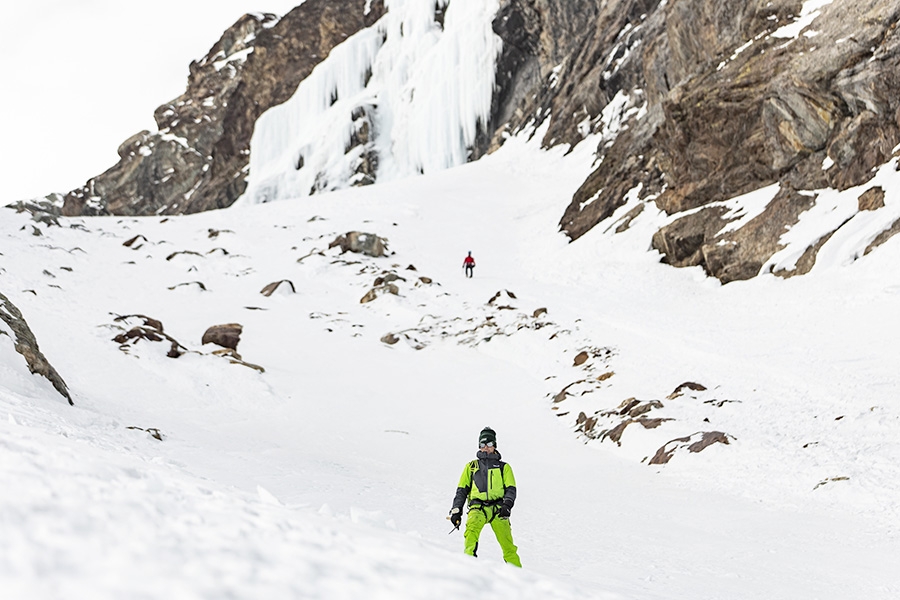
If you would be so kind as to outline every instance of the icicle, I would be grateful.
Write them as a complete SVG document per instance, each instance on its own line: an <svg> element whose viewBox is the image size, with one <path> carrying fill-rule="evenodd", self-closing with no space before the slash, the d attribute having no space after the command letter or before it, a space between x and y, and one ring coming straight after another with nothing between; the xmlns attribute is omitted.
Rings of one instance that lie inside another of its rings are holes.
<svg viewBox="0 0 900 600"><path fill-rule="evenodd" d="M269 110L257 121L251 143L250 186L241 201L254 203L308 195L315 188L336 189L350 184L364 149L347 149L355 129L353 117L361 107L370 121L369 149L379 154L378 180L384 181L452 167L467 162L467 151L478 135L478 124L489 122L497 55L501 49L500 39L492 32L492 22L500 4L498 0L385 0L386 14L373 26L359 32L337 47L313 71L288 102ZM443 26L435 20L435 9L445 9Z"/></svg>

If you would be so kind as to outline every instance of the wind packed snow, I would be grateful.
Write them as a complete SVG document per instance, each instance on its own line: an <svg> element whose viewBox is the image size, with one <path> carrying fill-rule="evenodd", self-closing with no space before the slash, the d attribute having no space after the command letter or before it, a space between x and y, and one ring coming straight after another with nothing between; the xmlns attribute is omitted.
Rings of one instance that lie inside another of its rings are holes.
<svg viewBox="0 0 900 600"><path fill-rule="evenodd" d="M803 4L799 17L792 23L782 26L771 34L772 37L778 38L795 39L818 17L822 9L831 4L834 0L806 0ZM807 36L815 35L815 32L806 32Z"/></svg>
<svg viewBox="0 0 900 600"><path fill-rule="evenodd" d="M898 159L894 159L879 168L874 178L865 184L840 192L833 189L825 189L812 192L816 197L814 207L800 215L800 221L782 236L780 242L785 246L768 260L761 270L764 272L795 269L797 261L810 246L827 236L832 236L817 256L815 268L819 269L850 264L862 257L875 238L900 220L900 190L897 173ZM876 211L859 211L858 206L858 197L867 190L874 187L881 187L884 191L884 207Z"/></svg>
<svg viewBox="0 0 900 600"><path fill-rule="evenodd" d="M480 125L489 121L496 62L502 44L491 28L499 4L497 0L385 0L386 14L373 26L359 32L334 49L300 85L291 100L266 112L256 123L251 144L249 188L240 202L257 203L343 188L355 183L363 151L377 156L377 180L384 182L420 173L428 173L466 163ZM369 141L351 147L351 139L365 125ZM435 18L435 9L445 9L443 27Z"/></svg>
<svg viewBox="0 0 900 600"><path fill-rule="evenodd" d="M598 139L588 139L571 152L539 150L535 142L512 137L499 152L473 164L369 187L184 217L60 219L60 227L42 225L6 209L0 215L0 289L22 310L46 355L69 385L76 406L70 408L45 379L29 374L5 327L0 335L0 583L4 598L376 598L841 599L896 599L899 593L900 413L896 372L900 345L900 241L895 237L865 257L858 249L896 218L897 199L888 191L884 208L863 215L851 207L859 191L820 191L815 206L785 237L786 249L799 248L844 217L851 220L824 244L811 274L786 280L770 275L722 286L698 269L673 269L646 247L651 233L672 218L648 205L623 233L599 227L569 245L555 223L591 167ZM506 566L488 528L476 559L462 555L462 537L445 520L463 464L474 457L477 432L487 424L498 431L498 449L515 470L519 493L511 522L524 569ZM349 230L386 237L391 255L377 259L327 246ZM620 422L621 406L634 398L661 421L655 429L629 424L617 442L596 434ZM145 321L136 314L157 319L185 353L170 359L170 341L112 341ZM199 342L209 325L241 323L239 358ZM712 430L729 440L693 454L685 446ZM390 273L398 295L382 291L371 303L359 301ZM900 175L889 164L876 177L886 191L900 187ZM649 466L647 459L663 446L675 452L669 464ZM464 278L461 266L467 250L478 260L474 279ZM266 297L260 290L285 278L295 286ZM748 210L770 196L763 189ZM591 431L579 413L598 422Z"/></svg>

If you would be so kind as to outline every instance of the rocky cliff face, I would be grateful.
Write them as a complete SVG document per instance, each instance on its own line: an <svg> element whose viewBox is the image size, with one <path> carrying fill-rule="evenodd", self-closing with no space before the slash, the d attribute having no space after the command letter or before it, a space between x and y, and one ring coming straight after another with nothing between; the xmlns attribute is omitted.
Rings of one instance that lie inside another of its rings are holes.
<svg viewBox="0 0 900 600"><path fill-rule="evenodd" d="M859 189L861 210L877 208L881 188L867 185L877 167L890 161L900 141L900 2L886 0L501 0L493 30L504 42L497 70L491 122L469 152L473 160L501 145L504 134L546 124L544 145L572 144L599 133L598 166L577 191L559 225L574 240L615 215L619 232L650 202L673 218L648 241L673 266L699 266L724 282L754 277L780 247L780 237L816 202L816 189ZM119 164L65 197L65 214L175 214L229 206L246 189L249 143L255 120L264 110L287 99L318 62L349 35L375 22L385 10L381 3L362 0L309 0L280 20L264 15L247 15L233 26L202 61L192 65L187 93L156 111L159 134L141 133L121 145ZM739 213L722 204L731 199L772 185L772 198L760 214L727 227ZM809 271L825 238L817 237L794 268L775 273L788 276ZM882 243L900 228L897 222L872 244ZM446 1L435 1L435 19L440 21Z"/></svg>
<svg viewBox="0 0 900 600"><path fill-rule="evenodd" d="M159 133L141 132L125 141L119 148L120 163L65 196L64 215L90 215L109 214L132 215L192 213L230 206L246 189L251 137L256 119L268 109L289 99L299 84L330 51L352 34L376 21L384 11L382 0L309 0L280 19L270 14L247 14L230 27L202 60L192 63L186 93L155 110Z"/></svg>
<svg viewBox="0 0 900 600"><path fill-rule="evenodd" d="M779 238L815 201L813 190L828 188L843 190L863 186L861 197L879 196L879 187L865 188L876 168L890 160L900 139L899 3L886 0L816 2L719 0L617 1L511 0L505 3L497 31L528 58L511 60L522 73L539 73L541 92L518 94L518 109L505 126L522 129L536 113L552 120L543 143L576 142L584 127L605 134L597 153L602 162L579 189L559 224L575 240L631 201L653 202L671 216L686 213L656 233L650 241L671 265L700 266L724 282L753 277L780 247ZM740 227L721 233L731 218L722 201L774 184L778 190L763 212ZM811 240L808 252L789 275L808 271L822 238ZM517 36L505 23L528 22L529 26ZM895 222L878 244L898 228Z"/></svg>

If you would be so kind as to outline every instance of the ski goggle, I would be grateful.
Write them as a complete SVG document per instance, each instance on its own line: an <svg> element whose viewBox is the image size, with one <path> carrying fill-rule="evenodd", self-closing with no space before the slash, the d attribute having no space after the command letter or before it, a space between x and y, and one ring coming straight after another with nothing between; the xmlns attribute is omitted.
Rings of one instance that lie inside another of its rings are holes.
<svg viewBox="0 0 900 600"><path fill-rule="evenodd" d="M489 442L480 442L479 444L479 448L489 447L493 448L496 444L492 441L487 441Z"/></svg>

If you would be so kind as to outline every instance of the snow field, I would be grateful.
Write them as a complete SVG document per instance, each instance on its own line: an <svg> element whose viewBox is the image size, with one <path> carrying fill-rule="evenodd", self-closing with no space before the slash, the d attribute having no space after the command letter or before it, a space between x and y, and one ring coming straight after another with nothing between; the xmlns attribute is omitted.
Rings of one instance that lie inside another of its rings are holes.
<svg viewBox="0 0 900 600"><path fill-rule="evenodd" d="M835 261L805 277L785 281L767 276L722 287L698 271L667 268L646 247L647 232L667 218L648 209L625 234L593 232L569 246L552 224L591 162L589 144L566 156L513 140L503 151L479 163L418 178L294 201L170 219L74 219L33 236L25 215L2 215L3 290L23 310L44 351L72 388L76 407L66 407L42 381L23 374L15 355L3 356L17 383L4 382L0 408L4 466L0 516L8 548L0 572L18 596L181 597L469 597L488 589L519 597L719 598L893 597L899 587L891 567L897 556L895 353L896 242L848 265ZM521 493L512 521L525 572L502 566L496 543L486 531L477 562L460 555L461 538L444 519L463 464L472 457L476 432L488 424L498 431L501 452L514 468ZM629 425L621 443L585 439L574 431L576 413L610 410L631 396L665 405L649 414L675 419L652 431ZM177 359L165 357L168 345L141 341L124 352L110 339L119 332L116 314L159 318L168 334L192 351ZM735 438L697 454L676 453L669 465L648 468L645 459L665 442L709 427ZM241 322L240 356L265 374L213 355L199 340L208 325ZM392 255L378 260L326 248L336 235L354 229L387 237ZM358 302L384 270L401 275L400 296L384 295L365 305ZM611 377L556 405L552 397L573 381L610 371ZM583 348L609 348L612 354L575 368L573 358ZM289 278L297 294L259 295L265 284ZM703 383L709 391L665 398L685 380ZM470 249L478 262L474 280L463 279L461 261ZM496 292L509 290L500 300L512 310L486 305ZM379 340L389 332L407 335L391 347ZM128 426L160 430L162 442Z"/></svg>

